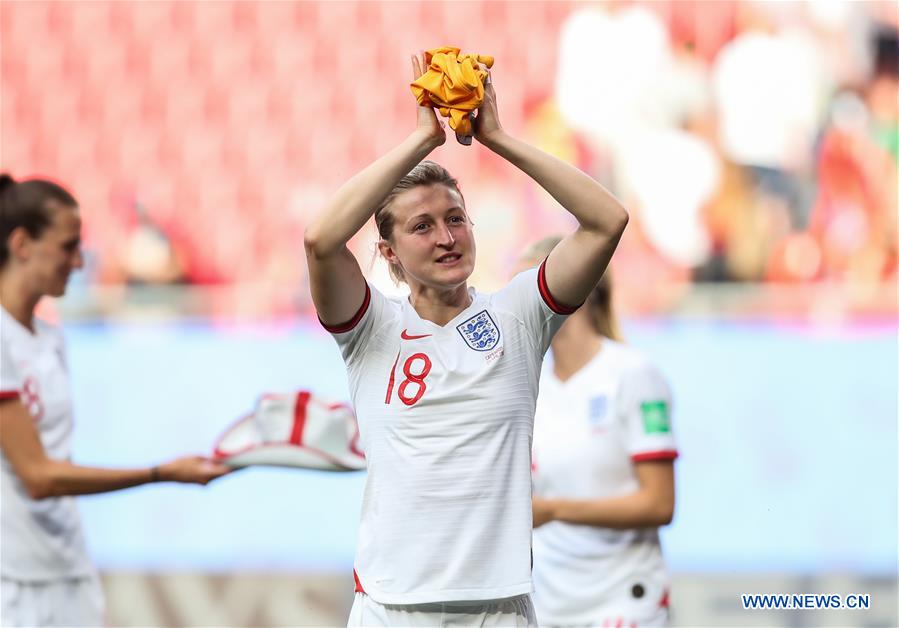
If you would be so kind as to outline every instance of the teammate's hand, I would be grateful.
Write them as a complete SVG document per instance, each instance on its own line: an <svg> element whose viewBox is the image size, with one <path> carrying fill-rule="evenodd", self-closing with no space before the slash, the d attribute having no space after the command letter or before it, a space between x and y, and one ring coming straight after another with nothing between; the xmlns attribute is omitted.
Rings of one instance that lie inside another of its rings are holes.
<svg viewBox="0 0 899 628"><path fill-rule="evenodd" d="M445 143L446 139L445 123L439 119L432 107L428 106L417 106L417 124L416 131L422 134L423 138L433 144L435 148ZM422 52L421 58L417 55L412 55L412 59L413 81L418 79L426 70L426 66L424 60L424 55Z"/></svg>
<svg viewBox="0 0 899 628"><path fill-rule="evenodd" d="M545 499L534 497L532 500L533 526L535 529L544 524L550 522L553 518L549 501Z"/></svg>
<svg viewBox="0 0 899 628"><path fill-rule="evenodd" d="M481 105L478 109L478 114L474 122L474 134L480 143L487 145L499 135L504 132L499 119L495 90L492 83L492 78L489 72L485 82L485 92L484 99Z"/></svg>
<svg viewBox="0 0 899 628"><path fill-rule="evenodd" d="M206 485L211 481L234 470L230 467L202 456L185 456L159 466L159 480L164 481L170 481L184 483L190 483Z"/></svg>

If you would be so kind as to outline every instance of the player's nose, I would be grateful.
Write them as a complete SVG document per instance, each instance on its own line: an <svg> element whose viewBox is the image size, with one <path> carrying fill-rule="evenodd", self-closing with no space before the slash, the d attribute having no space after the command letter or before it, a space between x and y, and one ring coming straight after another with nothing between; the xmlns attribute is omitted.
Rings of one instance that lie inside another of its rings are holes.
<svg viewBox="0 0 899 628"><path fill-rule="evenodd" d="M80 248L75 251L73 263L72 265L74 269L82 269L84 266L84 257L83 252Z"/></svg>
<svg viewBox="0 0 899 628"><path fill-rule="evenodd" d="M438 227L436 231L437 235L437 246L444 248L452 248L455 243L455 239L451 231L448 226L444 224Z"/></svg>

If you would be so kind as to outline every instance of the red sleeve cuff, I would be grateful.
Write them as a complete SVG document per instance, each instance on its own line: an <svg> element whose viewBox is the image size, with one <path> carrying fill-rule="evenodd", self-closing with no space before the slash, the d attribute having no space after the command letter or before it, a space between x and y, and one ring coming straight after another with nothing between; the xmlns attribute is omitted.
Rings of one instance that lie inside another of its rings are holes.
<svg viewBox="0 0 899 628"><path fill-rule="evenodd" d="M20 395L18 390L6 390L4 391L0 391L0 401L4 400L15 399L19 399Z"/></svg>
<svg viewBox="0 0 899 628"><path fill-rule="evenodd" d="M550 292L545 277L545 267L546 259L541 264L538 271L538 288L541 296L546 304L554 313L562 315L569 315L575 312L580 306L567 306L556 301Z"/></svg>
<svg viewBox="0 0 899 628"><path fill-rule="evenodd" d="M668 460L675 460L678 456L678 452L675 450L662 450L658 451L637 453L631 455L631 460L634 462Z"/></svg>
<svg viewBox="0 0 899 628"><path fill-rule="evenodd" d="M348 321L344 323L336 325L329 325L324 323L319 316L319 321L326 330L333 334L345 333L355 328L366 312L370 304L371 296L370 287L366 281L366 290L363 302L356 314Z"/></svg>

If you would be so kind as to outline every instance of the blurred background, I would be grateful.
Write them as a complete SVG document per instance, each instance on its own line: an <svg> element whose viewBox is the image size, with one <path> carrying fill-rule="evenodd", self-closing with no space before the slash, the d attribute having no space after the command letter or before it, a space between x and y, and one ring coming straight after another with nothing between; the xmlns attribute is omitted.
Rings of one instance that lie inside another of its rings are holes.
<svg viewBox="0 0 899 628"><path fill-rule="evenodd" d="M897 205L899 13L894 2L423 2L4 2L0 3L0 167L14 177L47 176L71 189L82 205L87 263L63 300L43 304L43 315L64 323L75 388L77 418L75 458L82 463L131 466L190 451L209 452L215 438L263 392L306 388L343 400L348 395L342 361L331 338L314 322L302 246L303 228L342 182L402 139L415 125L409 54L445 44L496 57L493 75L505 129L582 168L614 191L631 211L631 221L611 267L626 338L654 358L673 385L678 442L678 512L663 538L674 581L672 604L674 625L897 626ZM111 626L340 625L352 600L352 560L364 476L263 469L237 473L206 489L155 487L81 499L91 552L105 574ZM481 147L449 143L432 155L458 177L474 221L480 259L471 284L489 292L507 281L523 248L542 236L573 228L567 214L521 173ZM742 611L739 593L870 593L873 605L866 611ZM351 244L370 278L388 293L397 291L375 254L376 230L371 225Z"/></svg>

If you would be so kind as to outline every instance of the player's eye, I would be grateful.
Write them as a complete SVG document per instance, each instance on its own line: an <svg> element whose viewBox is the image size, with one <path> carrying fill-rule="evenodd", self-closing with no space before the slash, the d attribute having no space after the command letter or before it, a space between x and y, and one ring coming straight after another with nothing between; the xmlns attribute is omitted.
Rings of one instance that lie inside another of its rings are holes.
<svg viewBox="0 0 899 628"><path fill-rule="evenodd" d="M413 229L413 231L417 232L421 232L426 231L429 225L426 223L418 223Z"/></svg>
<svg viewBox="0 0 899 628"><path fill-rule="evenodd" d="M465 220L463 216L460 215L450 216L449 221L453 224L461 224L465 222Z"/></svg>

